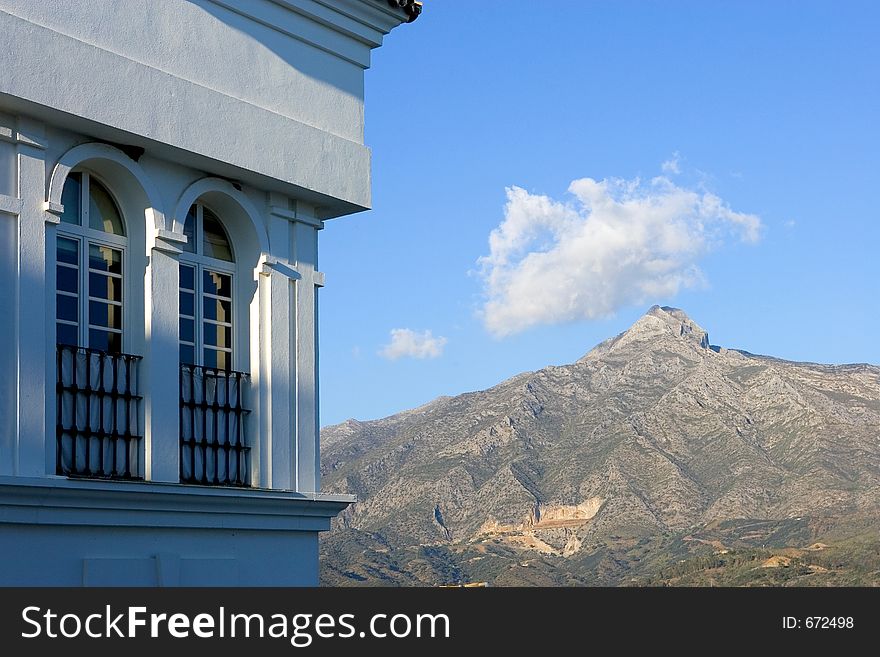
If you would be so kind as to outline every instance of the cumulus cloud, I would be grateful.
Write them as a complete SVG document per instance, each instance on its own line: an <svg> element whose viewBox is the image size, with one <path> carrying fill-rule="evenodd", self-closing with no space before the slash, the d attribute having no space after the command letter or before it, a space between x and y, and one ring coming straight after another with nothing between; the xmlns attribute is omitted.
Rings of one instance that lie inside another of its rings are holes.
<svg viewBox="0 0 880 657"><path fill-rule="evenodd" d="M382 357L392 360L407 357L420 359L435 358L441 356L448 339L442 336L434 337L429 329L421 332L405 328L395 328L390 331L390 343L385 345L379 353Z"/></svg>
<svg viewBox="0 0 880 657"><path fill-rule="evenodd" d="M489 254L478 260L486 298L480 313L488 331L499 338L537 325L607 317L623 306L672 297L681 289L693 287L705 281L697 262L709 251L732 239L753 243L760 239L762 224L759 216L734 211L715 194L679 187L662 175L645 183L640 180L609 179L598 181L587 177L572 182L568 190L575 200L563 202L516 187L508 188L504 219L489 235Z"/></svg>
<svg viewBox="0 0 880 657"><path fill-rule="evenodd" d="M678 151L676 151L671 158L663 162L661 166L662 173L666 173L676 175L681 172L680 165L680 155Z"/></svg>

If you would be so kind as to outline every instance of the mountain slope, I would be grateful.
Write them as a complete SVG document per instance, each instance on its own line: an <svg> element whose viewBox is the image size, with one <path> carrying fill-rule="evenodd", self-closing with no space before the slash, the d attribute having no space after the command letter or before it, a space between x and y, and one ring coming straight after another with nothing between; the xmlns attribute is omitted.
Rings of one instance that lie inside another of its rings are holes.
<svg viewBox="0 0 880 657"><path fill-rule="evenodd" d="M867 365L831 366L789 362L710 346L707 333L679 309L654 306L626 332L597 346L575 364L521 374L488 390L437 400L420 408L377 421L344 423L322 431L324 489L356 493L359 499L322 541L324 583L436 584L480 578L498 584L618 584L642 577L655 579L666 565L727 550L725 539L740 547L809 542L822 530L854 518L873 518L880 507L880 368ZM758 529L738 535L759 520Z"/></svg>

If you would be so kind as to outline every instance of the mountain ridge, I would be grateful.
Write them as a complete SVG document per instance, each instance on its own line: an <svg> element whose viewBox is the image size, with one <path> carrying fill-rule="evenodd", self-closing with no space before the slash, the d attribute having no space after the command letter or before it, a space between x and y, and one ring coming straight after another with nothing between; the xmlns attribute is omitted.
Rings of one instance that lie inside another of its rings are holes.
<svg viewBox="0 0 880 657"><path fill-rule="evenodd" d="M525 571L518 565L536 555L555 563L538 569L554 583L622 583L614 578L633 567L607 566L617 576L605 575L586 563L611 536L639 541L703 530L714 523L743 520L786 521L796 517L873 512L880 497L880 453L876 438L880 424L880 368L870 365L830 366L789 362L709 345L708 333L678 308L654 306L626 331L597 345L574 363L522 373L485 390L437 399L419 408L365 423L353 420L324 429L323 477L328 490L355 493L360 498L322 542L327 576L335 583L437 583L481 573L495 583L517 583Z"/></svg>

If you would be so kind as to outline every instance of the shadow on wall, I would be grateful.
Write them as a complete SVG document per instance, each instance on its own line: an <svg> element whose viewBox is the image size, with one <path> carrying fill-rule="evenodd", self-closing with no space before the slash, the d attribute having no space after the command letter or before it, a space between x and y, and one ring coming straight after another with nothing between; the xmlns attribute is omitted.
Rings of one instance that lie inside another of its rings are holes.
<svg viewBox="0 0 880 657"><path fill-rule="evenodd" d="M350 39L331 29L318 24L273 3L242 3L263 19L266 25L244 17L231 8L236 2L216 2L212 0L186 0L238 32L253 37L253 45L249 52L236 51L235 69L223 71L232 77L232 87L242 89L257 85L265 88L269 97L278 94L283 98L302 94L304 90L296 85L284 85L285 80L273 75L271 70L261 70L259 55L261 50L269 50L287 65L308 77L317 80L359 100L363 98L363 67L330 54L308 43L326 39L338 47L340 53L350 53L353 60L362 57L369 61L369 48L360 42L353 45ZM200 43L222 39L222 32L212 31L196 35Z"/></svg>

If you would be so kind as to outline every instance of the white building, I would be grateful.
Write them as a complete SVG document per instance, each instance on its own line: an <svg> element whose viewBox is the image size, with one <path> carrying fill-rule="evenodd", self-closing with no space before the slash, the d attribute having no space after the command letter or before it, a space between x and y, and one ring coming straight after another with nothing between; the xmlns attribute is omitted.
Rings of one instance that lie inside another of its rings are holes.
<svg viewBox="0 0 880 657"><path fill-rule="evenodd" d="M316 312L323 275L318 268L317 236L323 222L370 206L370 153L364 145L364 74L371 52L391 29L418 16L420 4L409 0L0 0L0 386L0 585L316 585L318 578L318 535L353 498L320 493L319 471Z"/></svg>

